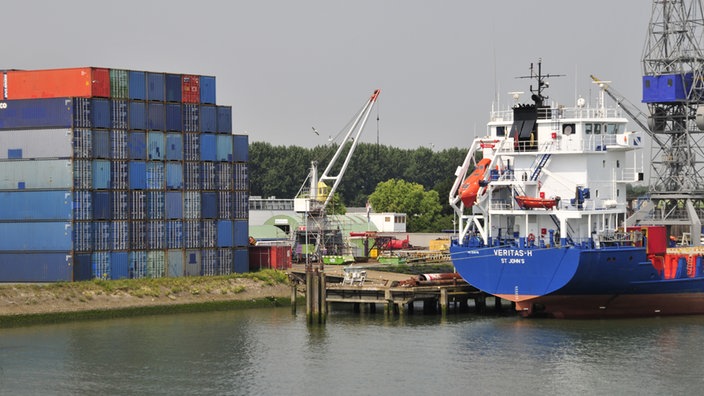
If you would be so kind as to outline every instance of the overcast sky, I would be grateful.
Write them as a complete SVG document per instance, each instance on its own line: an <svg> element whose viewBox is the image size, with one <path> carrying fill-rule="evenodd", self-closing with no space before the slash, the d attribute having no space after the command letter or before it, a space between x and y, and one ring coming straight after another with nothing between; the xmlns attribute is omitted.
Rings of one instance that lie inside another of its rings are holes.
<svg viewBox="0 0 704 396"><path fill-rule="evenodd" d="M247 133L252 141L309 147L327 143L328 137L339 133L377 87L383 91L361 140L375 143L378 129L380 143L405 148L425 146L437 148L467 147L475 134L483 134L492 102L498 96L503 105L509 103L509 91L528 91L527 81L514 78L528 73L529 64L542 58L544 72L567 75L550 81L549 98L572 106L578 93L588 99L596 96L589 74L611 81L613 86L635 103L641 103L641 59L652 4L647 0L602 0L580 1L548 0L462 1L307 0L289 1L152 1L6 1L1 8L0 69L33 69L89 66L217 76L217 104L233 106L234 133Z"/></svg>

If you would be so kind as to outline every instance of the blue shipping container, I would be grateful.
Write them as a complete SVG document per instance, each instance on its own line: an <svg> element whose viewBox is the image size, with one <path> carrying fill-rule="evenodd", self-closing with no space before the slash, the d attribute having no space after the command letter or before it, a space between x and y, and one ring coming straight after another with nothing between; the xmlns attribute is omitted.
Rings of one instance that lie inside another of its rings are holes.
<svg viewBox="0 0 704 396"><path fill-rule="evenodd" d="M203 132L213 133L217 132L217 108L213 105L201 105L200 110L200 120L201 124L200 131Z"/></svg>
<svg viewBox="0 0 704 396"><path fill-rule="evenodd" d="M147 194L147 213L149 219L163 219L165 215L165 193L160 191L149 191Z"/></svg>
<svg viewBox="0 0 704 396"><path fill-rule="evenodd" d="M132 251L128 253L129 267L129 277L134 279L141 278L145 278L147 274L147 251Z"/></svg>
<svg viewBox="0 0 704 396"><path fill-rule="evenodd" d="M201 202L202 218L207 219L212 219L217 217L217 194L214 192L203 192Z"/></svg>
<svg viewBox="0 0 704 396"><path fill-rule="evenodd" d="M199 119L199 105L195 104L182 104L182 114L183 126L182 131L194 133L199 131L200 126Z"/></svg>
<svg viewBox="0 0 704 396"><path fill-rule="evenodd" d="M200 161L215 161L217 154L216 146L217 142L215 134L200 134Z"/></svg>
<svg viewBox="0 0 704 396"><path fill-rule="evenodd" d="M111 233L112 245L111 250L116 251L129 250L129 223L126 221L114 221L111 225Z"/></svg>
<svg viewBox="0 0 704 396"><path fill-rule="evenodd" d="M181 192L173 191L167 191L165 194L165 213L167 219L179 219L183 218L183 196Z"/></svg>
<svg viewBox="0 0 704 396"><path fill-rule="evenodd" d="M111 188L121 190L127 190L129 185L128 180L128 174L129 174L127 161L111 161Z"/></svg>
<svg viewBox="0 0 704 396"><path fill-rule="evenodd" d="M183 160L183 135L178 133L168 133L166 136L166 155L165 159L173 161L179 161Z"/></svg>
<svg viewBox="0 0 704 396"><path fill-rule="evenodd" d="M111 128L125 130L129 128L128 123L128 104L127 100L111 99Z"/></svg>
<svg viewBox="0 0 704 396"><path fill-rule="evenodd" d="M111 220L127 220L129 217L129 212L128 191L111 191L112 207L112 213Z"/></svg>
<svg viewBox="0 0 704 396"><path fill-rule="evenodd" d="M91 255L92 269L92 277L96 279L110 279L110 253L106 252L95 252Z"/></svg>
<svg viewBox="0 0 704 396"><path fill-rule="evenodd" d="M233 161L238 162L248 162L248 135L233 135L234 139L234 152Z"/></svg>
<svg viewBox="0 0 704 396"><path fill-rule="evenodd" d="M111 162L108 160L94 160L92 169L93 173L93 189L106 189L110 188L111 182L110 183L111 171Z"/></svg>
<svg viewBox="0 0 704 396"><path fill-rule="evenodd" d="M232 106L217 106L217 132L224 134L232 134Z"/></svg>
<svg viewBox="0 0 704 396"><path fill-rule="evenodd" d="M217 250L219 270L220 275L227 275L232 273L234 260L233 249L229 248L219 248Z"/></svg>
<svg viewBox="0 0 704 396"><path fill-rule="evenodd" d="M106 191L94 191L93 194L92 202L93 210L93 219L100 220L107 220L111 219L112 213L112 208L111 206L112 202L112 198L110 193Z"/></svg>
<svg viewBox="0 0 704 396"><path fill-rule="evenodd" d="M3 237L0 240L0 250L5 251L68 251L72 250L72 239L73 235L71 223L63 221L57 222L18 222L0 223L0 233Z"/></svg>
<svg viewBox="0 0 704 396"><path fill-rule="evenodd" d="M92 225L93 233L93 244L95 250L100 250L105 251L110 250L112 246L111 235L112 228L111 226L111 222L107 221L94 221Z"/></svg>
<svg viewBox="0 0 704 396"><path fill-rule="evenodd" d="M129 278L129 257L127 252L112 252L110 255L110 279L118 279Z"/></svg>
<svg viewBox="0 0 704 396"><path fill-rule="evenodd" d="M234 244L239 247L248 246L249 233L248 228L248 220L234 220Z"/></svg>
<svg viewBox="0 0 704 396"><path fill-rule="evenodd" d="M183 225L182 221L172 221L167 221L166 228L166 245L167 249L179 249L183 248Z"/></svg>
<svg viewBox="0 0 704 396"><path fill-rule="evenodd" d="M93 250L93 223L89 221L83 221L79 222L73 222L73 247L75 251L79 251L86 252Z"/></svg>
<svg viewBox="0 0 704 396"><path fill-rule="evenodd" d="M164 133L156 131L150 131L148 134L148 160L163 160L165 153L165 140Z"/></svg>
<svg viewBox="0 0 704 396"><path fill-rule="evenodd" d="M147 221L147 245L150 250L156 250L165 248L166 236L166 231L165 222L162 220L155 221Z"/></svg>
<svg viewBox="0 0 704 396"><path fill-rule="evenodd" d="M182 163L168 162L166 164L166 189L183 189L184 185L183 180L183 174Z"/></svg>
<svg viewBox="0 0 704 396"><path fill-rule="evenodd" d="M165 130L165 108L163 103L153 102L148 103L148 129L153 130Z"/></svg>
<svg viewBox="0 0 704 396"><path fill-rule="evenodd" d="M200 135L196 134L187 133L183 134L184 142L184 159L187 161L196 161L200 160Z"/></svg>
<svg viewBox="0 0 704 396"><path fill-rule="evenodd" d="M233 222L228 220L219 220L217 223L217 247L233 247Z"/></svg>
<svg viewBox="0 0 704 396"><path fill-rule="evenodd" d="M116 159L128 159L128 135L127 131L123 130L112 130L110 133L110 140L111 158Z"/></svg>
<svg viewBox="0 0 704 396"><path fill-rule="evenodd" d="M93 153L93 144L92 129L74 129L73 136L73 154L74 158L82 158L87 159L92 157Z"/></svg>
<svg viewBox="0 0 704 396"><path fill-rule="evenodd" d="M249 272L249 255L247 249L234 249L234 264L233 271L236 273L244 273Z"/></svg>
<svg viewBox="0 0 704 396"><path fill-rule="evenodd" d="M0 129L37 128L51 128L55 127L64 128L69 128L73 126L73 104L71 98L53 98L49 99L9 100L2 102L3 106L0 110Z"/></svg>
<svg viewBox="0 0 704 396"><path fill-rule="evenodd" d="M74 210L79 214L81 205L87 205L90 209L90 197L86 202L85 197L76 197L83 198L84 203L79 201L74 204L71 191L65 190L63 191L4 191L0 192L0 221L55 220L71 220L74 215Z"/></svg>
<svg viewBox="0 0 704 396"><path fill-rule="evenodd" d="M232 163L224 162L220 162L215 164L216 172L216 181L218 190L232 190L234 185L234 168Z"/></svg>
<svg viewBox="0 0 704 396"><path fill-rule="evenodd" d="M130 161L128 166L129 178L129 189L135 190L146 189L147 182L146 181L146 162L142 161Z"/></svg>
<svg viewBox="0 0 704 396"><path fill-rule="evenodd" d="M138 130L143 130L147 129L147 115L146 102L132 101L129 104L129 129Z"/></svg>
<svg viewBox="0 0 704 396"><path fill-rule="evenodd" d="M91 108L92 128L103 128L107 129L111 127L111 117L110 100L101 98L91 98Z"/></svg>
<svg viewBox="0 0 704 396"><path fill-rule="evenodd" d="M162 73L146 72L147 84L147 99L150 101L159 101L163 102L165 99L165 75Z"/></svg>
<svg viewBox="0 0 704 396"><path fill-rule="evenodd" d="M130 159L137 159L142 160L146 159L147 153L147 146L146 133L142 132L130 131L128 137L128 151Z"/></svg>
<svg viewBox="0 0 704 396"><path fill-rule="evenodd" d="M208 104L216 104L216 78L213 76L200 76L200 89L201 103Z"/></svg>
<svg viewBox="0 0 704 396"><path fill-rule="evenodd" d="M201 274L207 276L211 276L218 275L219 271L217 257L217 253L215 249L203 249L201 252Z"/></svg>
<svg viewBox="0 0 704 396"><path fill-rule="evenodd" d="M149 251L147 254L147 277L154 278L159 278L165 276L166 263L166 259L165 252L161 251Z"/></svg>
<svg viewBox="0 0 704 396"><path fill-rule="evenodd" d="M92 107L90 98L73 98L73 126L80 128L92 128L92 122L93 118L91 115L91 111Z"/></svg>
<svg viewBox="0 0 704 396"><path fill-rule="evenodd" d="M88 220L92 219L92 195L91 191L75 191L73 194L73 220ZM34 203L29 203L33 200L30 198L20 198L24 201L28 201L29 210L35 211ZM21 213L25 212L21 205L15 204L20 210L17 212ZM5 202L10 202L9 208L13 208L12 202L9 197L8 200L2 199ZM54 198L51 202L57 202Z"/></svg>
<svg viewBox="0 0 704 396"><path fill-rule="evenodd" d="M89 254L78 254L74 256L73 277L73 281L83 281L92 279L91 255Z"/></svg>
<svg viewBox="0 0 704 396"><path fill-rule="evenodd" d="M215 220L203 220L201 227L202 245L204 247L215 247L217 242L216 238L217 230L217 224Z"/></svg>
<svg viewBox="0 0 704 396"><path fill-rule="evenodd" d="M110 158L111 154L111 145L109 131L107 130L96 130L92 132L93 141L92 145L93 151L93 158L99 158L106 159Z"/></svg>
<svg viewBox="0 0 704 396"><path fill-rule="evenodd" d="M31 253L27 252L19 253L0 253L0 282L64 282L74 280L74 268L70 251L50 253Z"/></svg>
<svg viewBox="0 0 704 396"><path fill-rule="evenodd" d="M165 110L165 126L167 131L183 131L181 104L177 103L167 103Z"/></svg>
<svg viewBox="0 0 704 396"><path fill-rule="evenodd" d="M167 102L181 102L182 96L182 82L180 74L165 74L165 98Z"/></svg>
<svg viewBox="0 0 704 396"><path fill-rule="evenodd" d="M156 162L148 161L147 164L147 171L146 175L147 185L147 189L159 190L163 190L165 186L165 181L164 162Z"/></svg>
<svg viewBox="0 0 704 396"><path fill-rule="evenodd" d="M134 221L130 223L129 235L130 241L130 249L134 250L147 249L147 223L144 221Z"/></svg>
<svg viewBox="0 0 704 396"><path fill-rule="evenodd" d="M146 80L145 73L141 71L128 71L129 86L128 95L130 100L146 100Z"/></svg>
<svg viewBox="0 0 704 396"><path fill-rule="evenodd" d="M142 220L146 219L147 213L147 196L145 191L134 190L129 192L130 193L129 204L129 218L133 220Z"/></svg>
<svg viewBox="0 0 704 396"><path fill-rule="evenodd" d="M201 175L200 179L203 190L216 190L216 184L215 163L210 162L201 162Z"/></svg>
<svg viewBox="0 0 704 396"><path fill-rule="evenodd" d="M216 161L223 161L232 162L233 158L233 135L217 135L216 145L217 143Z"/></svg>

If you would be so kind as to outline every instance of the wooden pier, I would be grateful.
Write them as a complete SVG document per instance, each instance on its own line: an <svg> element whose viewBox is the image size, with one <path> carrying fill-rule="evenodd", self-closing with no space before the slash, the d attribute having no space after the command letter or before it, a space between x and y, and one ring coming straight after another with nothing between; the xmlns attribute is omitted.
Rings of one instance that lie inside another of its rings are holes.
<svg viewBox="0 0 704 396"><path fill-rule="evenodd" d="M438 313L444 315L450 312L486 312L488 298L495 310L504 309L500 299L488 296L462 280L447 282L407 282L414 277L410 275L368 270L362 268L350 270L335 266L325 266L324 289L316 281L312 290L315 295L322 295L327 306L322 308L327 313L331 304L351 304L355 312L376 312L378 305L383 306L385 314L412 314L419 304L422 308L423 313ZM307 279L306 274L294 269L290 272L295 279Z"/></svg>

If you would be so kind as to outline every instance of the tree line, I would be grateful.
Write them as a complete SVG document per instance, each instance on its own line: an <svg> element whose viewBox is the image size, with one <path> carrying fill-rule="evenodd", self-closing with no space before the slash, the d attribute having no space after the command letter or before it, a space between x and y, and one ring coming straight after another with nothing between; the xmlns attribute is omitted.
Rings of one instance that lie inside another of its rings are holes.
<svg viewBox="0 0 704 396"><path fill-rule="evenodd" d="M452 226L452 210L446 200L455 178L454 171L461 165L467 153L467 148L453 148L435 151L428 148L406 149L368 143L359 143L337 190L342 204L355 207L364 206L379 184L392 180L399 180L422 186L426 192L434 191L437 195L439 209L437 218L432 221L425 221L415 229L408 229L412 232L425 231L435 231ZM320 176L339 146L333 145L321 145L310 149L296 146L276 146L266 142L251 142L249 148L249 168L250 194L255 196L285 198L294 198L303 184L309 172L312 161L318 161L318 171ZM344 158L340 158L338 169L333 169L332 175L337 175ZM414 228L409 220L409 228Z"/></svg>

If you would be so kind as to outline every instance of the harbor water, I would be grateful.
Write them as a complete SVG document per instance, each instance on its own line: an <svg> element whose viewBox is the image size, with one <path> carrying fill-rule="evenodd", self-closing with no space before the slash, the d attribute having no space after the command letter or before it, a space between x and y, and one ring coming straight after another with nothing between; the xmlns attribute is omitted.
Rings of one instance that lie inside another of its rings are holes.
<svg viewBox="0 0 704 396"><path fill-rule="evenodd" d="M620 320L530 320L512 316L449 315L444 318L434 315L391 316L334 311L325 326L307 326L304 314L292 315L289 308L248 310L127 318L0 329L0 395L86 395L109 394L149 395L430 395L591 395L700 394L704 383L704 356L700 353L704 340L704 317L688 317Z"/></svg>

